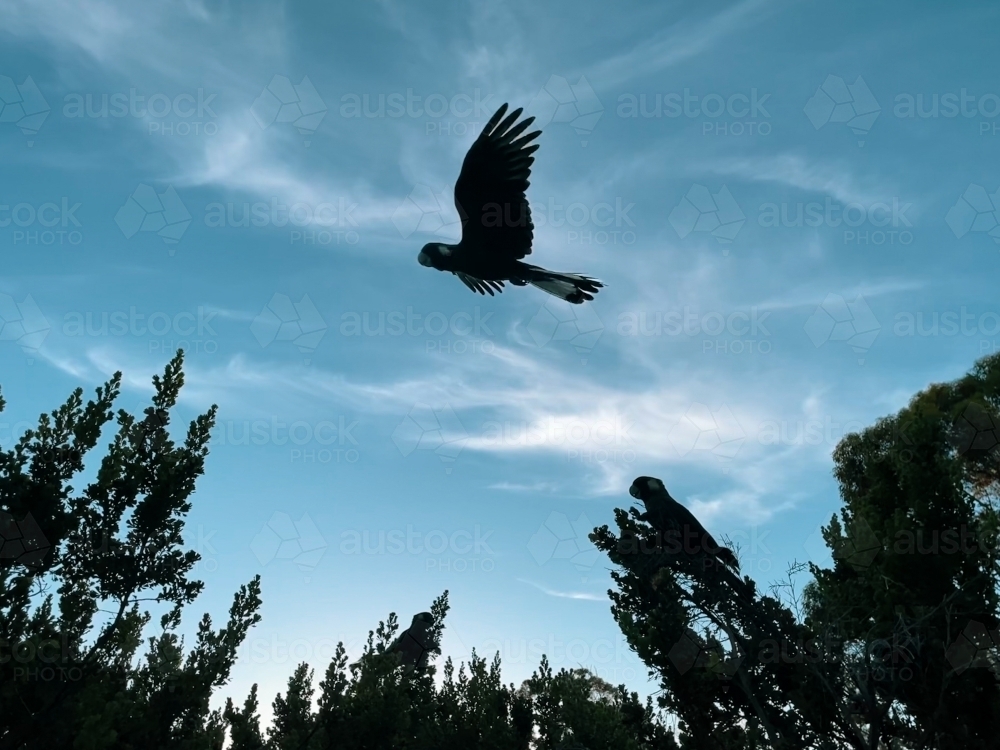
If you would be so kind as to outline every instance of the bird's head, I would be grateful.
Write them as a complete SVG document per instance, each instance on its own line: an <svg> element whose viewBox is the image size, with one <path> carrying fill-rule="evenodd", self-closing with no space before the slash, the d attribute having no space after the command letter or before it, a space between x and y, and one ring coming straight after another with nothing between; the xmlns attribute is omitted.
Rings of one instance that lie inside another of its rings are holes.
<svg viewBox="0 0 1000 750"><path fill-rule="evenodd" d="M431 613L427 612L417 613L413 618L411 625L407 632L419 643L425 648L429 648L432 644L432 629L434 625L434 619Z"/></svg>
<svg viewBox="0 0 1000 750"><path fill-rule="evenodd" d="M431 627L434 623L433 615L429 612L422 612L415 615L410 626L417 626L423 628Z"/></svg>
<svg viewBox="0 0 1000 750"><path fill-rule="evenodd" d="M448 264L448 260L452 254L452 246L441 243L428 243L423 247L418 256L418 261L422 266L445 270Z"/></svg>
<svg viewBox="0 0 1000 750"><path fill-rule="evenodd" d="M633 497L644 501L655 493L666 491L663 482L659 479L646 476L640 476L634 480L630 488L629 493Z"/></svg>

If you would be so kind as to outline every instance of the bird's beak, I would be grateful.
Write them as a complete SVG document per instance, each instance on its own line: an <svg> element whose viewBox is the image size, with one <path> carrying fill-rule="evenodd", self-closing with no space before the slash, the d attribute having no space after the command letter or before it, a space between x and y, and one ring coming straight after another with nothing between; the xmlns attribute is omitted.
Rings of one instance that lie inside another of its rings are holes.
<svg viewBox="0 0 1000 750"><path fill-rule="evenodd" d="M426 252L421 251L418 256L418 262L423 266L428 267L432 267L432 262L430 256L425 253Z"/></svg>
<svg viewBox="0 0 1000 750"><path fill-rule="evenodd" d="M634 485L630 488L629 493L633 498L637 499L641 499L637 489Z"/></svg>

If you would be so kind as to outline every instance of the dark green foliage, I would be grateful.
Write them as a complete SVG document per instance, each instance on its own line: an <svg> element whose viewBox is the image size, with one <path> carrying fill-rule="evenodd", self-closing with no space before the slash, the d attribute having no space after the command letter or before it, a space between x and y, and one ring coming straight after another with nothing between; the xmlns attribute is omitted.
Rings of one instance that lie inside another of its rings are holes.
<svg viewBox="0 0 1000 750"><path fill-rule="evenodd" d="M371 634L359 660L350 665L342 643L325 672L314 701L313 668L302 663L290 678L286 692L275 699L273 725L261 731L256 685L240 709L227 699L224 711L210 710L210 698L227 682L239 645L259 618L260 582L256 577L236 593L226 626L215 630L208 615L201 619L191 648L178 635L182 612L199 594L203 585L189 577L200 556L183 548L182 533L196 479L203 473L215 408L190 423L184 441L176 445L169 435L170 415L184 381L180 352L154 381L155 394L142 419L111 410L122 380L118 373L85 405L80 390L0 456L0 523L5 534L29 530L16 556L0 554L0 749L89 750L217 750L227 741L233 750L277 750L425 748L429 750L526 750L530 748L646 748L673 747L651 709L621 689L612 689L583 671L553 675L546 665L520 690L501 682L499 659L490 664L476 656L457 670L446 661L441 686L435 685L435 666L448 607L447 593L433 603L429 664L407 668L389 648L400 630L394 613ZM118 427L92 481L76 492L86 456L115 417ZM153 616L141 606L148 600L164 611L153 635L148 635Z"/></svg>
<svg viewBox="0 0 1000 750"><path fill-rule="evenodd" d="M289 680L287 692L274 700L275 719L268 731L268 748L315 750L465 750L470 747L485 750L569 750L573 748L639 750L674 749L673 738L649 702L642 704L636 694L614 688L585 670L552 672L545 659L534 675L519 688L502 683L498 656L490 663L473 653L469 663L456 669L450 659L444 662L441 686L435 687L433 664L414 671L401 666L389 649L399 628L394 613L370 635L359 661L350 665L340 645L321 683L316 712L311 710L312 670L301 663ZM254 728L248 734L245 718L255 707L255 688L243 712L227 712L234 735L260 737ZM430 607L435 621L433 654L440 654L440 637L448 606L447 591Z"/></svg>
<svg viewBox="0 0 1000 750"><path fill-rule="evenodd" d="M142 420L119 410L116 433L96 471L96 478L77 493L71 483L84 469L84 459L112 418L112 404L119 393L121 377L118 373L84 406L81 389L51 415L41 415L38 428L27 432L11 449L0 451L0 509L20 521L30 514L51 546L41 563L30 568L10 563L0 566L0 643L12 658L0 659L0 748L220 748L225 729L221 715L208 709L212 691L226 683L239 645L258 617L260 583L257 577L235 595L226 627L215 630L208 614L200 622L193 648L187 652L177 633L182 608L194 600L203 584L188 577L200 556L184 549L181 533L197 478L202 474L216 408L193 420L179 446L169 436L170 414L184 381L180 352L153 381L155 392ZM142 600L168 606L157 635L148 638L145 657L139 658L144 629L152 617L139 606Z"/></svg>
<svg viewBox="0 0 1000 750"><path fill-rule="evenodd" d="M997 546L1000 463L1000 354L983 360L964 379L927 388L899 413L841 441L833 456L844 507L823 531L835 559L831 569L808 566L813 578L796 598L791 581L764 596L703 556L665 555L662 540L635 510L616 509L617 534L602 526L591 536L616 566L612 611L631 645L661 683L658 707L581 669L553 673L546 659L520 687L502 683L499 656L490 661L473 653L468 664L435 666L449 604L446 592L432 604L428 663L404 664L392 647L401 629L394 613L372 631L358 660L351 664L341 643L329 665L299 665L273 704L274 721L262 731L256 685L239 709L228 699L223 711L210 709L211 697L226 684L240 644L259 619L260 579L240 587L221 629L205 614L188 646L178 635L183 609L197 597L203 585L189 577L199 556L183 547L182 534L196 480L203 472L215 407L189 424L183 443L174 443L167 428L183 381L180 353L154 381L155 394L142 419L111 410L121 384L117 374L85 405L80 390L0 456L0 531L18 543L0 555L0 748L93 750L173 749L296 750L708 750L883 750L992 750L1000 747L1000 653L1000 557ZM113 418L117 429L93 479L78 492L70 482L83 483L84 460ZM163 611L151 636L147 600ZM662 710L678 719L677 734L664 723ZM314 669L326 667L316 687Z"/></svg>
<svg viewBox="0 0 1000 750"><path fill-rule="evenodd" d="M230 728L231 750L263 750L265 743L259 725L257 686L254 685L244 704L243 711L234 708L232 700L227 698L227 704L224 714L224 718Z"/></svg>
<svg viewBox="0 0 1000 750"><path fill-rule="evenodd" d="M952 383L935 385L917 395L906 408L859 433L845 436L833 455L844 506L823 533L836 561L832 570L809 565L813 577L800 598L780 596L782 586L749 601L711 569L697 569L661 554L653 530L632 511L616 510L617 535L604 526L591 537L618 564L612 610L628 640L662 682L661 705L680 718L682 748L725 748L984 749L1000 747L1000 670L998 520L997 503L1000 475L1000 354L980 360L970 374Z"/></svg>
<svg viewBox="0 0 1000 750"><path fill-rule="evenodd" d="M609 592L613 603L612 611L629 642L642 660L662 678L661 706L681 719L682 746L702 748L768 747L765 737L778 748L781 738L809 733L800 716L782 710L790 696L805 689L804 677L794 665L770 662L769 655L753 643L798 644L809 637L787 610L771 597L756 597L748 604L743 593L748 582L737 591L718 571L697 565L698 561L665 552L654 528L638 519L637 511L615 510L620 535L616 536L603 526L590 537L622 569L611 573L619 589Z"/></svg>
<svg viewBox="0 0 1000 750"><path fill-rule="evenodd" d="M851 645L868 644L853 664L858 701L878 733L904 741L908 747L959 748L994 748L1000 746L996 730L1000 707L996 648L978 664L967 663L955 647L971 623L995 634L1000 620L1000 556L997 549L997 501L1000 476L1000 354L980 360L970 374L952 383L935 385L920 393L901 412L841 441L833 456L845 506L824 532L829 546L838 552L834 570L813 569L815 580L805 591L809 620L824 627L836 626Z"/></svg>
<svg viewBox="0 0 1000 750"><path fill-rule="evenodd" d="M584 669L562 670L554 675L545 657L534 675L523 686L535 707L540 734L536 748L547 750L566 748L618 748L622 750L640 750L646 748L676 748L673 736L657 718L649 698L644 705L635 693L628 693L623 686L615 687Z"/></svg>

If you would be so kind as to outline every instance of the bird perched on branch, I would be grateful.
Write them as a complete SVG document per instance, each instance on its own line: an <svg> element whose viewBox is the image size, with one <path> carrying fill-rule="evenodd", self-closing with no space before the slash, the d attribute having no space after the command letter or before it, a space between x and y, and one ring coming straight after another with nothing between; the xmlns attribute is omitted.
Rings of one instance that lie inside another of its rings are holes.
<svg viewBox="0 0 1000 750"><path fill-rule="evenodd" d="M421 612L414 616L411 625L396 638L386 651L398 654L402 665L407 668L425 667L429 652L433 647L432 639L430 630L434 623L434 618L430 612Z"/></svg>
<svg viewBox="0 0 1000 750"><path fill-rule="evenodd" d="M508 106L505 102L490 119L466 155L455 189L455 203L462 221L462 237L459 244L427 243L420 252L417 259L420 265L454 273L469 289L484 295L502 291L505 281L517 286L530 284L575 305L591 299L603 285L600 281L575 273L554 272L521 261L532 252L533 225L526 195L531 167L538 144L530 144L542 131L521 135L534 121L533 116L514 124L523 111L520 107L503 119Z"/></svg>
<svg viewBox="0 0 1000 750"><path fill-rule="evenodd" d="M671 535L675 542L681 544L681 551L689 555L704 553L739 573L738 560L732 551L726 547L719 545L693 514L684 506L671 497L660 479L643 476L635 479L629 490L631 496L643 501L647 511L641 516L660 532Z"/></svg>

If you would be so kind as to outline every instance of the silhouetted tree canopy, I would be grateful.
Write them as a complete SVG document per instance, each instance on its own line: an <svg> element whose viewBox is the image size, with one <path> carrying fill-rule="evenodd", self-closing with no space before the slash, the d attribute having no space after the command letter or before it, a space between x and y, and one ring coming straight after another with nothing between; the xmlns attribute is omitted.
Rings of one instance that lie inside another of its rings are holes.
<svg viewBox="0 0 1000 750"><path fill-rule="evenodd" d="M996 721L1000 713L1000 565L997 548L1000 471L1000 354L980 361L966 377L919 392L905 409L840 442L833 455L843 506L824 529L834 566L794 565L789 579L759 596L748 578L736 582L732 563L721 576L700 564L707 556L664 554L663 536L638 509L615 509L617 532L601 526L591 537L615 565L611 610L630 644L662 685L656 705L583 669L552 671L546 658L520 687L502 682L499 655L489 660L473 652L468 664L438 663L449 602L446 591L402 633L395 613L376 626L354 663L340 643L329 665L299 664L272 705L274 721L262 728L257 684L244 699L213 710L211 700L226 685L240 645L260 618L261 590L259 576L239 588L222 628L204 614L189 645L178 635L183 613L203 588L191 575L199 555L185 548L182 534L196 480L204 471L215 406L189 424L182 440L170 438L171 415L184 382L180 352L153 381L155 394L141 419L112 408L122 380L118 373L85 404L80 389L0 455L0 748L311 750L468 750L629 750L718 749L983 750L1000 747ZM86 481L85 460L114 420L113 438ZM144 601L162 610L155 626ZM792 576L808 571L811 580L799 587Z"/></svg>
<svg viewBox="0 0 1000 750"><path fill-rule="evenodd" d="M682 565L686 558L664 554L654 530L636 509L616 511L617 534L602 526L590 537L617 565L612 611L631 645L662 683L661 706L680 718L682 748L771 748L934 749L999 747L1000 685L997 529L1000 468L1000 354L980 360L968 375L952 383L934 385L916 395L904 410L840 441L833 455L843 506L823 532L834 558L833 569L795 564L790 574L810 571L812 578L800 591L791 579L750 602L741 601L719 578Z"/></svg>
<svg viewBox="0 0 1000 750"><path fill-rule="evenodd" d="M221 714L208 708L213 690L226 683L237 649L250 627L259 620L259 577L237 591L225 627L214 629L210 615L201 618L193 647L186 650L177 633L182 609L200 593L203 584L188 577L200 556L183 548L182 530L197 478L202 474L216 407L191 422L182 443L175 443L168 432L171 410L184 383L180 353L154 378L152 403L140 419L111 407L121 388L119 372L84 405L80 388L58 410L40 417L38 427L25 433L12 448L0 451L0 509L16 524L38 529L45 539L45 555L27 562L5 555L0 570L0 641L6 658L0 658L0 748L218 747L224 730ZM114 419L118 428L92 479L76 491L87 453L94 448L104 427ZM142 640L152 617L140 604L150 600L167 609L160 619L158 631Z"/></svg>
<svg viewBox="0 0 1000 750"><path fill-rule="evenodd" d="M180 352L154 381L152 404L140 418L112 409L122 381L119 372L85 405L81 389L13 445L0 451L0 748L115 750L207 750L227 746L235 749L396 748L525 750L529 748L621 747L627 749L672 747L671 737L650 703L583 670L553 674L545 661L521 688L502 684L498 657L489 664L474 653L468 665L443 664L443 681L434 682L448 602L447 591L415 619L413 632L401 635L395 613L373 631L359 659L351 665L341 643L315 691L313 668L303 663L291 674L286 692L273 700L273 724L261 728L257 685L238 708L230 697L222 710L212 710L209 700L227 683L239 646L260 618L260 579L255 577L235 594L225 626L216 629L207 613L200 619L193 645L184 644L178 634L183 611L203 589L191 576L199 554L184 547L182 534L196 480L203 473L216 407L191 422L181 443L170 437L171 415L184 382ZM117 429L91 480L83 481L84 461L113 419ZM155 628L144 601L165 610Z"/></svg>

